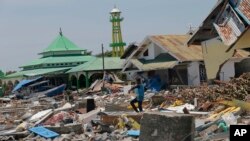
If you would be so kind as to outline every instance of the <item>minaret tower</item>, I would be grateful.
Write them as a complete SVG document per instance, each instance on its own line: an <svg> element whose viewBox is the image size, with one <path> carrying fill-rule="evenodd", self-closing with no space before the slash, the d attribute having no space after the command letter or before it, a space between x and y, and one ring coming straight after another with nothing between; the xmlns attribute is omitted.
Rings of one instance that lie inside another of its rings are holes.
<svg viewBox="0 0 250 141"><path fill-rule="evenodd" d="M124 18L120 17L121 12L118 8L114 7L110 13L111 14L110 21L112 24L112 44L111 42L110 47L112 47L112 56L115 57L119 57L123 55L124 51L124 47L126 44L127 43L123 42L122 37L121 28L120 24L123 19Z"/></svg>

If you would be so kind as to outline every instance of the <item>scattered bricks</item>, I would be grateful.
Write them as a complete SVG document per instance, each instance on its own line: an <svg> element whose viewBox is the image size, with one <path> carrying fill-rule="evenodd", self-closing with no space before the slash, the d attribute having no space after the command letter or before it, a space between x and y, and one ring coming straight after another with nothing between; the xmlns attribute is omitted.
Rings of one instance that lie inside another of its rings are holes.
<svg viewBox="0 0 250 141"><path fill-rule="evenodd" d="M163 113L151 112L149 113L144 113L141 122L141 128L140 133L139 140L146 141L151 141L155 140L160 141L193 141L194 139L194 130L195 128L194 117L190 115L185 115L175 114Z"/></svg>
<svg viewBox="0 0 250 141"><path fill-rule="evenodd" d="M204 103L199 109L199 111L207 111L213 106L211 102L208 101Z"/></svg>

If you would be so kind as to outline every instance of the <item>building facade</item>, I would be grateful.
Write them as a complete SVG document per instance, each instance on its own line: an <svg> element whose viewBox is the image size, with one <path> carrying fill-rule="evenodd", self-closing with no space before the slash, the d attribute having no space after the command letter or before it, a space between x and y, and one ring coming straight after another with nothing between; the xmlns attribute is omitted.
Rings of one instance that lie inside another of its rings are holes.
<svg viewBox="0 0 250 141"><path fill-rule="evenodd" d="M8 75L3 79L4 83L6 83L10 81L14 84L19 81L25 78L29 79L35 77L42 76L46 77L46 79L50 80L50 85L59 85L63 83L68 84L69 88L70 87L72 86L71 82L73 81L69 76L66 72L74 67L75 67L95 59L95 57L86 54L86 50L79 47L62 34L60 30L59 34L49 46L40 53L41 57L30 62L24 65L20 66L22 70L18 72ZM81 79L80 75L78 79L80 84L85 82L85 79ZM85 84L80 86L85 87Z"/></svg>

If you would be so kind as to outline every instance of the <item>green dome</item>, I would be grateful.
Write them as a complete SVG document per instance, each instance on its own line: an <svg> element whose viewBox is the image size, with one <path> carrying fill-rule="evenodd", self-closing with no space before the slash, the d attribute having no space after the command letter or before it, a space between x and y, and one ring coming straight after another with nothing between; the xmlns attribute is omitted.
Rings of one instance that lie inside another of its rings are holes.
<svg viewBox="0 0 250 141"><path fill-rule="evenodd" d="M84 51L84 49L80 48L72 42L67 38L61 34L59 34L57 38L44 50L43 49L43 53L50 52L65 51Z"/></svg>

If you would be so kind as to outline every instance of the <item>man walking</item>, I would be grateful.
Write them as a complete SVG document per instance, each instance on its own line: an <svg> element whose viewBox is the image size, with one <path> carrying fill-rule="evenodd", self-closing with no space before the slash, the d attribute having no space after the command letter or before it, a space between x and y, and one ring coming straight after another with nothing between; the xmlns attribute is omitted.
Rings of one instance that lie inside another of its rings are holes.
<svg viewBox="0 0 250 141"><path fill-rule="evenodd" d="M135 90L136 96L137 97L130 102L130 103L133 108L136 112L139 112L140 110L140 112L144 111L142 109L142 104L144 97L144 87L141 83L141 80L140 79L136 79L136 85L129 90L129 94L132 90ZM135 105L136 101L138 104L139 111L138 110Z"/></svg>

